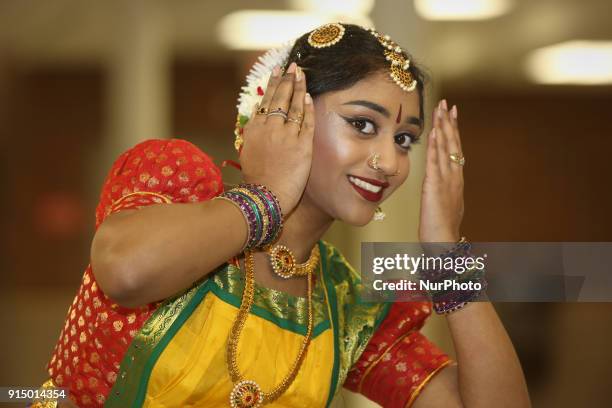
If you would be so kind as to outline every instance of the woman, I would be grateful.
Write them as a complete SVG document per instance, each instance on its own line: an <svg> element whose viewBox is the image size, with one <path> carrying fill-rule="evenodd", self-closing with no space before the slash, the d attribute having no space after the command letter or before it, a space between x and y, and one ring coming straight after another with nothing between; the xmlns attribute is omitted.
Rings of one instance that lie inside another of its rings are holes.
<svg viewBox="0 0 612 408"><path fill-rule="evenodd" d="M207 155L188 142L176 139L145 141L122 154L114 164L105 183L96 213L96 232L92 245L91 258L48 367L50 379L44 386L68 388L71 399L61 405L175 407L327 406L342 385L388 407L530 406L521 368L511 343L491 304L472 301L479 293L434 302L435 310L447 316L457 354L456 364L418 332L431 312L431 302L362 303L359 275L333 246L320 238L336 219L361 227L381 212L377 206L402 185L409 175L411 145L418 142L424 126L423 75L399 46L386 37L357 26L337 23L323 26L302 36L290 47L269 52L252 70L240 101L236 138L244 184L224 192L220 172ZM458 111L442 100L433 114L433 128L428 137L426 178L424 182L419 234L421 242L458 242L463 209L461 145L457 128ZM449 250L460 251L462 243Z"/></svg>

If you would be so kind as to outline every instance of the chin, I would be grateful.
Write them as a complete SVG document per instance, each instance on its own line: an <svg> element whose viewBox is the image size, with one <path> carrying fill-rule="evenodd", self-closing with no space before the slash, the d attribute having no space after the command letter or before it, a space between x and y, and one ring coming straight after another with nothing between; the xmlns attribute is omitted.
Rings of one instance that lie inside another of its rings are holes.
<svg viewBox="0 0 612 408"><path fill-rule="evenodd" d="M342 216L337 219L342 221L352 226L359 227L365 226L373 220L374 211L372 210L367 211L362 210L358 211L354 211L348 214L339 214Z"/></svg>

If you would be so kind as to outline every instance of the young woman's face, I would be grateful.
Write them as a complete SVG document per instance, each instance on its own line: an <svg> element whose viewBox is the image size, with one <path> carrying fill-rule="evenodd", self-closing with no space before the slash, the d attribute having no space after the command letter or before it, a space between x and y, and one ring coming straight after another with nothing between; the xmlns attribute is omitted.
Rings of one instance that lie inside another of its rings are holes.
<svg viewBox="0 0 612 408"><path fill-rule="evenodd" d="M376 207L390 196L407 178L410 170L410 151L412 144L421 134L423 125L420 120L419 96L418 91L406 92L391 80L387 70L371 75L345 90L322 94L314 101L316 117L312 168L305 195L323 211L335 219L357 226L366 225L372 218ZM378 171L368 166L368 161L375 153L379 154ZM373 182L364 185L368 179ZM389 183L382 186L376 184Z"/></svg>

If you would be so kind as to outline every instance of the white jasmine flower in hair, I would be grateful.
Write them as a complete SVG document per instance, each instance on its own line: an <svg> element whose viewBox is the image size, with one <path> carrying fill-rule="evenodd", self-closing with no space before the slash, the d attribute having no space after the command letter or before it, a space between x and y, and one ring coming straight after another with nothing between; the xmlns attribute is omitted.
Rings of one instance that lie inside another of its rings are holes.
<svg viewBox="0 0 612 408"><path fill-rule="evenodd" d="M292 47L294 43L290 42L280 47L271 49L263 55L259 57L257 62L253 66L247 76L247 84L243 87L238 99L238 111L239 115L249 118L255 105L260 102L264 94L266 86L271 75L272 70L276 65L280 66L284 66L287 60Z"/></svg>

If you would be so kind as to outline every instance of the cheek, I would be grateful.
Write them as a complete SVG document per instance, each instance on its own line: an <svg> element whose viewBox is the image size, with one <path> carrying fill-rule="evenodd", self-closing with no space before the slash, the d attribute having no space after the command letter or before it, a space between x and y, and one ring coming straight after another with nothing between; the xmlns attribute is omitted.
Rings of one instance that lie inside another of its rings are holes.
<svg viewBox="0 0 612 408"><path fill-rule="evenodd" d="M346 166L350 164L352 148L346 134L346 129L329 115L323 119L323 123L316 128L313 143L313 155L312 172L323 176L326 178L346 172Z"/></svg>

